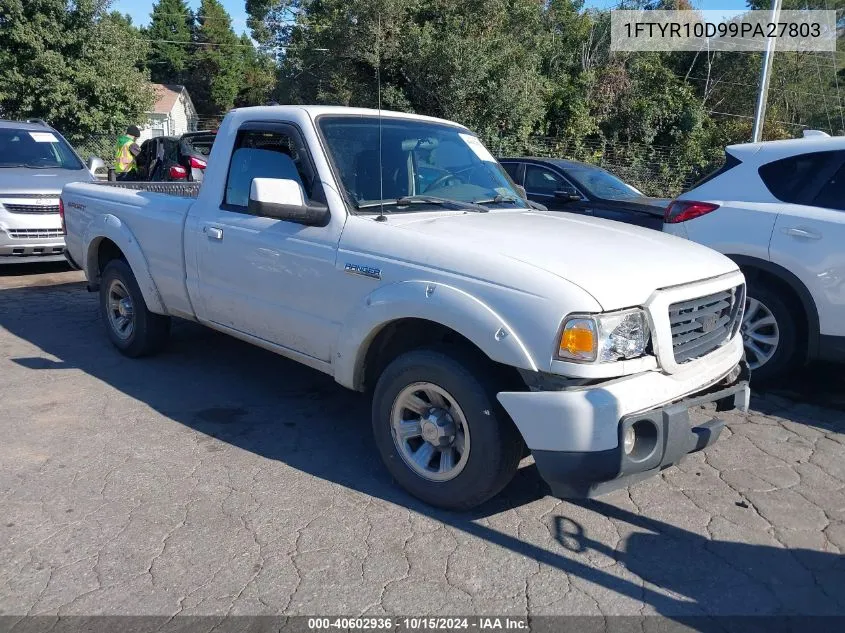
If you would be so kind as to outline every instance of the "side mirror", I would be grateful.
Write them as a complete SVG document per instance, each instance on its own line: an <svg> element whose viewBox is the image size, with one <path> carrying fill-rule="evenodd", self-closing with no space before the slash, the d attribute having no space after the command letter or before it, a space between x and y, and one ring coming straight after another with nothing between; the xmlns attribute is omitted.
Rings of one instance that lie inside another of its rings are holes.
<svg viewBox="0 0 845 633"><path fill-rule="evenodd" d="M248 208L248 212L256 215L284 220L309 226L323 226L328 222L329 214L327 206L306 201L304 192L299 182L290 179L256 178L252 180Z"/></svg>
<svg viewBox="0 0 845 633"><path fill-rule="evenodd" d="M97 171L107 169L107 165L101 158L94 156L89 156L89 157L86 163L86 166L92 175L97 176Z"/></svg>
<svg viewBox="0 0 845 633"><path fill-rule="evenodd" d="M515 188L517 192L523 199L527 199L527 192L525 188L521 185L515 185Z"/></svg>
<svg viewBox="0 0 845 633"><path fill-rule="evenodd" d="M567 189L563 190L558 190L554 192L555 197L560 200L567 202L576 201L581 200L581 196L573 189Z"/></svg>

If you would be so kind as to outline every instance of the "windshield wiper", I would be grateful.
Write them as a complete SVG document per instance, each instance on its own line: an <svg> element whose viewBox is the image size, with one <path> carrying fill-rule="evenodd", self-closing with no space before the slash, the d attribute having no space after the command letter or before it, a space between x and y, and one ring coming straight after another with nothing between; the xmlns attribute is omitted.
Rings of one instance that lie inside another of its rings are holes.
<svg viewBox="0 0 845 633"><path fill-rule="evenodd" d="M497 195L495 197L487 199L475 200L472 203L482 205L484 204L507 203L515 203L519 201L519 199L513 196Z"/></svg>
<svg viewBox="0 0 845 633"><path fill-rule="evenodd" d="M470 210L481 213L485 213L490 210L476 203L422 195L415 195L401 197L397 199L392 199L358 205L357 209L361 210L363 209L378 208L382 206L408 206L418 204L429 204L441 206L453 206L459 209Z"/></svg>
<svg viewBox="0 0 845 633"><path fill-rule="evenodd" d="M0 168L17 168L26 167L26 165L22 163L20 163L14 164L10 163L8 164L0 164Z"/></svg>

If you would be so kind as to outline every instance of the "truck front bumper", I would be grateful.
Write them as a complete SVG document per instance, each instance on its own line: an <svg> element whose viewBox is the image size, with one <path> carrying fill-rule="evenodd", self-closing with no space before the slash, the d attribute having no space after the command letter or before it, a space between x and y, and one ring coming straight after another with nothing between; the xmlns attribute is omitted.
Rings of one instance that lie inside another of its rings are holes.
<svg viewBox="0 0 845 633"><path fill-rule="evenodd" d="M700 366L694 375L670 376L657 372L648 372L595 385L557 391L501 392L497 397L523 435L542 477L559 497L590 497L600 495L648 477L673 464L689 453L700 450L715 442L724 427L724 422L717 418L693 427L689 413L690 408L715 402L717 411L747 410L750 395L748 367L744 360L738 360L742 347L732 351L726 350L704 371ZM623 439L632 432L635 440L633 449L625 450ZM702 373L712 375L715 369L718 373L702 387ZM742 346L740 339L729 346Z"/></svg>
<svg viewBox="0 0 845 633"><path fill-rule="evenodd" d="M551 488L554 495L563 498L598 496L648 477L679 461L687 454L701 450L716 441L725 425L724 421L716 417L693 427L688 413L691 408L715 402L718 412L736 409L747 410L749 394L748 369L744 362L736 378L724 380L712 388L695 394L679 402L622 418L619 424L619 446L613 449L591 452L574 452L537 450L532 453L541 475ZM623 439L629 428L634 432L635 444L630 454L623 451Z"/></svg>

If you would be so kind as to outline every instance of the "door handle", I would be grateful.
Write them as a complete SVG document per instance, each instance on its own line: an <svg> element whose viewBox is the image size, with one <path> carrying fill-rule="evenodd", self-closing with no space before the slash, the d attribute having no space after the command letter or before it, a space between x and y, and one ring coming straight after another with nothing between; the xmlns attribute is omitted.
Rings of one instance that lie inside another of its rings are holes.
<svg viewBox="0 0 845 633"><path fill-rule="evenodd" d="M211 239L222 240L223 236L223 231L221 228L213 226L206 226L202 229L207 235Z"/></svg>
<svg viewBox="0 0 845 633"><path fill-rule="evenodd" d="M795 227L791 227L783 229L783 233L792 236L816 240L821 239L821 235L815 232L806 229Z"/></svg>

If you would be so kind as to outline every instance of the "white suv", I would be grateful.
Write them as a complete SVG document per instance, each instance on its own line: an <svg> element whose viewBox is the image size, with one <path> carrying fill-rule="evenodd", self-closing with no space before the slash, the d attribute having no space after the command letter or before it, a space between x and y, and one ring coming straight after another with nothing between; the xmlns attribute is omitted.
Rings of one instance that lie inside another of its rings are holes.
<svg viewBox="0 0 845 633"><path fill-rule="evenodd" d="M671 203L666 211L664 230L716 249L736 260L748 281L748 303L742 328L747 358L756 379L767 380L812 359L845 361L845 137L830 137L821 133L806 134L800 139L727 146L725 165Z"/></svg>

